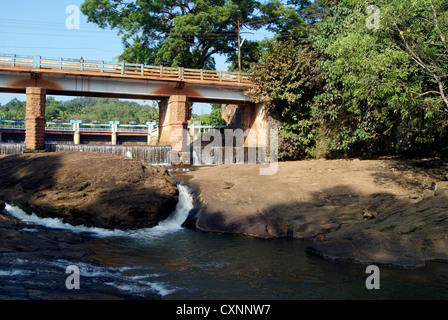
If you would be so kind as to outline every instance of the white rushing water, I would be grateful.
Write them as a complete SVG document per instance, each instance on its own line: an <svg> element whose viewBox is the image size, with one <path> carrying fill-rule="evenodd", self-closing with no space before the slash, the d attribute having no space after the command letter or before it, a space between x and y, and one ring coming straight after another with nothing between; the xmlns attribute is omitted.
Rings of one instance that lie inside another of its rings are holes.
<svg viewBox="0 0 448 320"><path fill-rule="evenodd" d="M60 219L54 218L41 218L34 214L29 215L20 209L7 204L6 209L9 214L27 223L27 227L22 229L23 232L37 232L32 226L39 225L49 228L81 233L87 232L99 238L106 238L111 237L135 240L142 244L149 243L182 230L182 225L193 206L193 200L186 186L178 185L179 191L179 200L174 213L165 220L159 223L156 227L133 230L111 230L81 226L73 226L64 222ZM160 275L149 266L145 267L140 266L106 267L77 262L77 264L81 271L81 277L88 278L92 281L99 281L103 284L115 287L121 291L137 295L142 295L149 291L156 292L163 296L169 295L178 289L175 285L159 279ZM17 259L10 270L0 270L0 279L11 278L11 282L16 281L17 277L22 277L24 281L28 281L38 285L40 281L43 287L48 280L40 280L31 277L38 269L40 273L49 273L48 277L52 278L62 273L67 265L73 263L65 260L39 260ZM49 275L53 271L56 275Z"/></svg>
<svg viewBox="0 0 448 320"><path fill-rule="evenodd" d="M78 145L70 144L56 144L49 146L49 151L60 152L60 151L81 152L96 152L124 156L138 160L147 163L157 165L171 165L171 147L163 146L137 146L115 145L94 145L82 144Z"/></svg>
<svg viewBox="0 0 448 320"><path fill-rule="evenodd" d="M125 237L149 239L156 237L160 237L167 234L181 230L181 226L186 219L191 209L193 209L193 199L186 186L178 185L179 193L179 200L175 210L166 220L162 221L156 226L152 228L147 228L132 230L112 230L100 228L81 226L75 226L63 222L62 219L56 218L43 218L39 217L35 214L28 215L22 210L16 207L6 204L6 210L14 217L30 224L35 224L55 229L64 229L73 232L86 232L93 233L99 237ZM32 229L28 229L27 231L32 231Z"/></svg>

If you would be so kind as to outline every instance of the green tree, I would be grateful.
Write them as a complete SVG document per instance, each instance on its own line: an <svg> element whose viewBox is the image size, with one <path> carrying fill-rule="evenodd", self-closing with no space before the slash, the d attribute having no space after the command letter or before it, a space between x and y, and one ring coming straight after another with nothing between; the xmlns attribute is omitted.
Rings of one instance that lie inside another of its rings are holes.
<svg viewBox="0 0 448 320"><path fill-rule="evenodd" d="M311 147L313 140L311 116L311 107L314 97L322 90L323 82L318 65L320 58L318 54L313 48L309 41L289 39L290 40L270 42L267 50L262 56L259 63L253 64L252 72L256 85L251 89L247 91L253 102L260 103L265 103L270 114L281 123L280 134L281 141L279 150L279 154L282 159L296 159L306 156L307 149Z"/></svg>
<svg viewBox="0 0 448 320"><path fill-rule="evenodd" d="M369 1L342 0L338 1L317 0L299 12L309 24L308 41L292 44L287 41L278 41L270 45L258 64L254 65L254 76L258 86L251 91L255 101L267 103L269 110L282 121L281 131L284 139L285 158L315 157L370 156L389 154L447 155L448 123L447 119L448 51L446 45L446 35L448 28L448 2L444 0L379 0L374 7Z"/></svg>
<svg viewBox="0 0 448 320"><path fill-rule="evenodd" d="M375 28L368 23L373 13L367 9L371 3L367 1L346 0L331 8L331 15L323 22L318 24L319 33L314 40L315 45L325 57L321 66L326 83L324 93L317 98L313 114L314 119L319 122L322 134L320 138L327 147L326 155L367 155L402 152L407 149L415 152L424 144L436 147L435 151L440 153L442 144L433 144L437 141L443 141L446 134L446 105L444 101L444 91L446 87L447 54L443 32L446 32L446 1L383 0L377 3L379 23Z"/></svg>
<svg viewBox="0 0 448 320"><path fill-rule="evenodd" d="M14 118L14 117L18 119L24 120L25 119L26 111L26 102L17 100L19 99L14 98L6 104L2 106L0 106L0 115L3 120L10 120Z"/></svg>
<svg viewBox="0 0 448 320"><path fill-rule="evenodd" d="M65 111L65 107L63 106L62 102L56 100L54 97L50 96L51 97L47 97L46 101L45 116L47 121L51 121L59 118L63 115L63 111Z"/></svg>
<svg viewBox="0 0 448 320"><path fill-rule="evenodd" d="M95 23L104 28L118 29L122 36L125 48L119 60L130 62L160 65L215 69L214 54L219 54L229 57L238 50L238 28L248 30L258 30L263 27L280 34L296 34L304 30L304 24L293 7L283 5L279 0L271 0L265 3L254 0L192 0L188 1L180 0L140 0L124 2L120 0L85 0L81 7L82 12L88 17L88 21ZM245 47L251 47L248 40Z"/></svg>
<svg viewBox="0 0 448 320"><path fill-rule="evenodd" d="M216 126L225 125L226 123L224 119L222 118L222 114L221 105L213 104L212 106L212 110L210 114L206 114L201 116L193 116L193 121L202 123L201 124L201 125L208 126Z"/></svg>

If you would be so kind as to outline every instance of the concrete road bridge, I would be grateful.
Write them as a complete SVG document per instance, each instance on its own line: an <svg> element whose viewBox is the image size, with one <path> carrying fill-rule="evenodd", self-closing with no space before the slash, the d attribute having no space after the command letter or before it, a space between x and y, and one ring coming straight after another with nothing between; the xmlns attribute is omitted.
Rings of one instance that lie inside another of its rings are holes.
<svg viewBox="0 0 448 320"><path fill-rule="evenodd" d="M139 64L117 63L79 59L49 58L38 56L8 55L0 53L0 92L26 94L26 150L30 152L45 150L45 111L46 95L109 97L129 99L159 100L159 120L158 145L177 145L179 141L172 142L172 131L179 129L186 129L191 116L190 102L218 103L239 106L247 110L242 113L244 126L240 129L260 129L266 125L264 110L263 106L252 104L244 93L249 88L253 86L249 74L230 72L154 66Z"/></svg>

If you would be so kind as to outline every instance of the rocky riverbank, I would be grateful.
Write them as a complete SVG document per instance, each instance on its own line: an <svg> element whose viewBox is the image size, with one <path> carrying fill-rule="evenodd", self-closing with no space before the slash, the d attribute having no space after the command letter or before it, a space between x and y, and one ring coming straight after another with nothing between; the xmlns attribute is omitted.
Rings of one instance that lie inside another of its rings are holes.
<svg viewBox="0 0 448 320"><path fill-rule="evenodd" d="M309 241L308 252L330 260L383 265L402 268L414 268L423 267L426 261L448 261L448 214L447 167L438 160L399 161L395 160L320 160L279 163L278 173L271 176L259 176L260 165L246 164L204 168L190 172L184 177L196 192L200 206L186 224L206 232L236 233L265 238L287 237Z"/></svg>
<svg viewBox="0 0 448 320"><path fill-rule="evenodd" d="M82 265L100 270L102 266L92 257L95 253L87 248L85 244L94 239L93 235L65 230L49 228L24 222L13 217L5 210L5 202L16 205L26 211L35 213L43 217L57 217L70 224L111 228L137 228L153 226L173 212L178 200L178 191L175 182L164 169L146 165L134 160L116 156L94 153L62 153L16 155L0 157L0 219L0 300L8 299L21 300L72 300L161 299L158 294L151 292L136 297L112 286L101 283L101 279L84 277L82 290L67 290L65 286L66 277L65 267L71 264ZM39 268L49 268L41 275L31 268L34 263ZM10 281L17 274L18 281ZM104 283L110 279L104 278Z"/></svg>
<svg viewBox="0 0 448 320"><path fill-rule="evenodd" d="M102 268L98 261L90 257L96 253L83 245L96 238L84 233L70 232L66 230L53 229L37 225L30 225L12 217L5 212L0 212L0 300L131 300L139 299L154 300L161 299L157 293L147 292L145 296L135 296L109 285L90 281L88 277L83 277L82 290L67 290L64 283L69 275L65 273L65 268L71 264ZM31 268L34 263L40 268L44 265L48 265L48 269L42 275L33 268L28 271L18 270L24 268ZM11 281L11 278L16 274L18 281ZM0 200L0 209L3 207Z"/></svg>
<svg viewBox="0 0 448 320"><path fill-rule="evenodd" d="M59 152L53 153L12 155L0 158L0 199L16 206L28 213L34 213L41 217L57 217L73 225L80 225L110 229L132 229L153 227L160 221L165 219L174 211L178 201L178 192L176 182L168 175L164 169L144 164L138 161L124 157L114 155L91 152Z"/></svg>
<svg viewBox="0 0 448 320"><path fill-rule="evenodd" d="M318 160L280 163L276 174L269 176L259 174L263 165L248 164L198 168L186 173L177 173L175 178L168 176L165 170L145 165L131 159L93 153L54 153L56 154L9 156L0 158L0 199L20 206L26 211L38 213L42 216L57 216L71 223L92 226L134 228L152 226L172 212L177 202L176 179L189 184L196 196L197 206L185 223L186 226L207 232L233 233L269 239L283 237L308 241L307 252L328 260L383 265L402 268L422 268L427 261L448 261L448 171L446 165L438 160L401 161L397 160ZM0 253L39 252L58 252L64 256L67 252L83 257L90 253L76 245L85 240L73 235L67 237L49 231L37 234L23 233L20 221L0 215L1 243ZM170 208L154 216L147 210L149 202L160 208ZM130 225L129 218L137 217L137 224ZM55 215L48 212L60 212ZM142 219L150 222L141 223Z"/></svg>

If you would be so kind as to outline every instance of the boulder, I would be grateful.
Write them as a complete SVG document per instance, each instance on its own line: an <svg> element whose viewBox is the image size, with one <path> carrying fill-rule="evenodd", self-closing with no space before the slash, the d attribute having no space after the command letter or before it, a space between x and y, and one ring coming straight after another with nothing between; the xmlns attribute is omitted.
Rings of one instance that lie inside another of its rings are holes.
<svg viewBox="0 0 448 320"><path fill-rule="evenodd" d="M57 152L59 153L28 154L7 156L0 159L0 198L20 208L28 213L34 213L39 216L61 218L65 222L75 225L113 229L130 229L152 227L168 217L175 210L178 200L178 191L176 183L168 174L165 169L148 165L133 159L114 155L89 152Z"/></svg>
<svg viewBox="0 0 448 320"><path fill-rule="evenodd" d="M2 200L0 200L0 211L1 213L4 209L5 210L6 205L4 201Z"/></svg>

